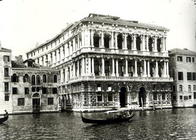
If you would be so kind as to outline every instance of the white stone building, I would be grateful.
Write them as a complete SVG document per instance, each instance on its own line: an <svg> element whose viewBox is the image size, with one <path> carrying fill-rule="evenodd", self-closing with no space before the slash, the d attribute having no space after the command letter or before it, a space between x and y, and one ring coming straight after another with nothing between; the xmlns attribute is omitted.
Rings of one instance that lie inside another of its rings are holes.
<svg viewBox="0 0 196 140"><path fill-rule="evenodd" d="M168 52L166 49L166 36L168 29L163 27L140 23L136 21L123 20L118 17L114 16L93 14L89 14L89 16L68 26L65 30L50 40L27 52L27 58L33 58L38 64L51 67L59 70L61 79L59 86L61 90L62 100L62 108L76 110L87 109L104 109L118 107L124 107L135 108L144 107L149 108L152 106L163 108L171 107L171 86L172 78L170 78L168 68L169 70L168 61L169 61Z"/></svg>
<svg viewBox="0 0 196 140"><path fill-rule="evenodd" d="M174 80L174 86L173 105L175 107L192 107L196 105L196 52L186 49L173 49L169 52L170 58L170 73Z"/></svg>

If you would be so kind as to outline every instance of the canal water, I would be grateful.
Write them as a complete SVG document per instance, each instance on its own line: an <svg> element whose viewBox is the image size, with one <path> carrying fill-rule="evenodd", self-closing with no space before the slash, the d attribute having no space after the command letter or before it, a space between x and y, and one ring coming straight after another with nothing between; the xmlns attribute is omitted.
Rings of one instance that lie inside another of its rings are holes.
<svg viewBox="0 0 196 140"><path fill-rule="evenodd" d="M45 113L38 115L34 115L30 114L26 115L16 115L10 116L9 120L5 123L0 125L0 139L5 140L26 140L24 139L41 140L49 139L66 140L74 139L83 140L81 139L89 140L87 139L94 140L104 139L121 140L119 139L125 140L129 139L134 140L174 140L178 139L181 140L188 139L186 140L194 139L196 140L196 109L192 108L188 108L186 109L178 109L172 110L172 109L152 111L135 112L135 118L130 122L125 122L113 124L106 124L98 125L86 124L82 122L79 113Z"/></svg>

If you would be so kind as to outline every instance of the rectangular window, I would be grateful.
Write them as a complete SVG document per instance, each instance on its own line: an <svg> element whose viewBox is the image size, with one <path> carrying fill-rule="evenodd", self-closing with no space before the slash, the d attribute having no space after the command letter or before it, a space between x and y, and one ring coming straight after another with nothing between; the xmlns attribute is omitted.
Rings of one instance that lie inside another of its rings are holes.
<svg viewBox="0 0 196 140"><path fill-rule="evenodd" d="M165 100L165 95L166 94L162 93L162 100Z"/></svg>
<svg viewBox="0 0 196 140"><path fill-rule="evenodd" d="M177 61L178 61L182 62L183 60L182 56L177 56Z"/></svg>
<svg viewBox="0 0 196 140"><path fill-rule="evenodd" d="M4 77L9 77L9 68L4 68Z"/></svg>
<svg viewBox="0 0 196 140"><path fill-rule="evenodd" d="M196 72L192 73L192 80L196 80L196 73L194 73Z"/></svg>
<svg viewBox="0 0 196 140"><path fill-rule="evenodd" d="M191 85L188 85L188 92L191 92Z"/></svg>
<svg viewBox="0 0 196 140"><path fill-rule="evenodd" d="M18 92L17 88L13 87L12 90L12 94L17 94Z"/></svg>
<svg viewBox="0 0 196 140"><path fill-rule="evenodd" d="M192 97L193 96L189 95L189 99L192 99Z"/></svg>
<svg viewBox="0 0 196 140"><path fill-rule="evenodd" d="M53 105L54 103L54 101L52 97L51 97L49 98L48 99L48 105Z"/></svg>
<svg viewBox="0 0 196 140"><path fill-rule="evenodd" d="M6 55L4 55L3 58L4 62L10 62L10 57Z"/></svg>
<svg viewBox="0 0 196 140"><path fill-rule="evenodd" d="M49 93L48 92L47 88L43 87L42 89L42 93L45 94Z"/></svg>
<svg viewBox="0 0 196 140"><path fill-rule="evenodd" d="M23 98L18 98L18 106L24 106L25 104L25 99Z"/></svg>
<svg viewBox="0 0 196 140"><path fill-rule="evenodd" d="M23 90L25 90L25 94L29 94L29 88L27 87Z"/></svg>
<svg viewBox="0 0 196 140"><path fill-rule="evenodd" d="M9 101L9 95L7 94L5 94L5 98L4 99L5 101Z"/></svg>
<svg viewBox="0 0 196 140"><path fill-rule="evenodd" d="M183 96L182 95L179 96L180 98L181 101L183 98Z"/></svg>
<svg viewBox="0 0 196 140"><path fill-rule="evenodd" d="M196 99L196 92L194 92L194 99Z"/></svg>
<svg viewBox="0 0 196 140"><path fill-rule="evenodd" d="M192 80L192 73L191 72L187 72L187 80Z"/></svg>
<svg viewBox="0 0 196 140"><path fill-rule="evenodd" d="M191 57L186 57L186 62L189 62L187 63L191 62Z"/></svg>
<svg viewBox="0 0 196 140"><path fill-rule="evenodd" d="M113 101L113 98L112 93L108 93L108 101Z"/></svg>
<svg viewBox="0 0 196 140"><path fill-rule="evenodd" d="M36 87L32 87L32 92L35 92L36 91Z"/></svg>
<svg viewBox="0 0 196 140"><path fill-rule="evenodd" d="M178 80L183 80L183 72L178 72Z"/></svg>
<svg viewBox="0 0 196 140"><path fill-rule="evenodd" d="M52 90L53 94L57 94L57 88L52 88Z"/></svg>
<svg viewBox="0 0 196 140"><path fill-rule="evenodd" d="M10 83L6 82L4 84L4 90L5 92L9 92L9 84Z"/></svg>
<svg viewBox="0 0 196 140"><path fill-rule="evenodd" d="M188 96L184 96L184 100L188 100Z"/></svg>
<svg viewBox="0 0 196 140"><path fill-rule="evenodd" d="M153 100L157 100L157 94L155 93L153 93Z"/></svg>
<svg viewBox="0 0 196 140"><path fill-rule="evenodd" d="M100 102L102 101L102 94L97 94L97 101Z"/></svg>
<svg viewBox="0 0 196 140"><path fill-rule="evenodd" d="M195 62L195 58L193 56L192 58L192 62L194 63Z"/></svg>

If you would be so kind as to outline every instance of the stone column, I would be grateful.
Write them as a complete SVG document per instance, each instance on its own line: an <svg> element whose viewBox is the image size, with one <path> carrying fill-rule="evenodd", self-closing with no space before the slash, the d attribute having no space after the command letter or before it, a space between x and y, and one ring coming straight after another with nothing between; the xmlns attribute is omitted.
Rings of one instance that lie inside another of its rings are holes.
<svg viewBox="0 0 196 140"><path fill-rule="evenodd" d="M135 58L135 66L134 77L138 77L137 66L137 60Z"/></svg>
<svg viewBox="0 0 196 140"><path fill-rule="evenodd" d="M74 36L73 41L73 48L72 52L75 52L76 50L76 45L75 41L76 43L75 38Z"/></svg>
<svg viewBox="0 0 196 140"><path fill-rule="evenodd" d="M149 51L148 40L149 42L149 36L147 34L146 39L146 51Z"/></svg>
<svg viewBox="0 0 196 140"><path fill-rule="evenodd" d="M61 76L60 80L61 78L61 83L63 83L63 69L60 69L60 78Z"/></svg>
<svg viewBox="0 0 196 140"><path fill-rule="evenodd" d="M147 64L148 71L147 76L150 77L150 63L148 59Z"/></svg>
<svg viewBox="0 0 196 140"><path fill-rule="evenodd" d="M118 59L116 59L116 76L119 77L118 66Z"/></svg>
<svg viewBox="0 0 196 140"><path fill-rule="evenodd" d="M124 44L123 49L127 49L127 34L124 34Z"/></svg>
<svg viewBox="0 0 196 140"><path fill-rule="evenodd" d="M167 51L166 50L166 37L164 37L162 38L162 42L163 46L162 44L163 48L163 52Z"/></svg>
<svg viewBox="0 0 196 140"><path fill-rule="evenodd" d="M82 36L82 43L81 43L83 48L84 45L85 47L85 30L82 30L81 34Z"/></svg>
<svg viewBox="0 0 196 140"><path fill-rule="evenodd" d="M154 52L157 52L157 37L155 35L154 40Z"/></svg>
<svg viewBox="0 0 196 140"><path fill-rule="evenodd" d="M82 60L81 63L81 76L84 76L84 58L80 59Z"/></svg>
<svg viewBox="0 0 196 140"><path fill-rule="evenodd" d="M154 62L156 63L155 72L155 77L159 77L158 72L158 61Z"/></svg>
<svg viewBox="0 0 196 140"><path fill-rule="evenodd" d="M166 77L170 78L169 77L169 69L168 60L166 63Z"/></svg>
<svg viewBox="0 0 196 140"><path fill-rule="evenodd" d="M72 78L75 78L75 71L76 67L75 64L75 60L73 63L73 71Z"/></svg>
<svg viewBox="0 0 196 140"><path fill-rule="evenodd" d="M103 57L102 60L102 76L105 76L105 61Z"/></svg>
<svg viewBox="0 0 196 140"><path fill-rule="evenodd" d="M142 35L142 49L140 50L145 51L146 50L145 47L145 35Z"/></svg>
<svg viewBox="0 0 196 140"><path fill-rule="evenodd" d="M128 77L129 77L128 72L128 61L129 60L125 59L125 75L123 76Z"/></svg>
<svg viewBox="0 0 196 140"><path fill-rule="evenodd" d="M115 65L114 58L112 58L112 76L115 76Z"/></svg>
<svg viewBox="0 0 196 140"><path fill-rule="evenodd" d="M104 32L102 30L101 35L101 48L104 48Z"/></svg>
<svg viewBox="0 0 196 140"><path fill-rule="evenodd" d="M92 75L94 76L95 75L94 68L94 58L92 56Z"/></svg>
<svg viewBox="0 0 196 140"><path fill-rule="evenodd" d="M77 51L80 47L80 34L78 34L77 37Z"/></svg>
<svg viewBox="0 0 196 140"><path fill-rule="evenodd" d="M49 53L49 64L53 64L53 60L52 55L53 57L52 53L53 52Z"/></svg>
<svg viewBox="0 0 196 140"><path fill-rule="evenodd" d="M115 33L115 49L118 49L118 45L117 38L118 33Z"/></svg>
<svg viewBox="0 0 196 140"><path fill-rule="evenodd" d="M91 47L94 47L94 32L95 31L91 30Z"/></svg>
<svg viewBox="0 0 196 140"><path fill-rule="evenodd" d="M136 36L137 35L133 34L133 50L136 50Z"/></svg>
<svg viewBox="0 0 196 140"><path fill-rule="evenodd" d="M53 63L56 63L56 49L53 53Z"/></svg>
<svg viewBox="0 0 196 140"><path fill-rule="evenodd" d="M114 45L114 35L113 34L115 33L111 32L111 48L114 49L115 48Z"/></svg>
<svg viewBox="0 0 196 140"><path fill-rule="evenodd" d="M144 68L143 77L146 77L147 76L146 71L146 60L143 60L144 64Z"/></svg>
<svg viewBox="0 0 196 140"><path fill-rule="evenodd" d="M90 75L92 75L91 68L91 58L89 56L88 61L88 67L89 65L88 70L88 75L92 76Z"/></svg>

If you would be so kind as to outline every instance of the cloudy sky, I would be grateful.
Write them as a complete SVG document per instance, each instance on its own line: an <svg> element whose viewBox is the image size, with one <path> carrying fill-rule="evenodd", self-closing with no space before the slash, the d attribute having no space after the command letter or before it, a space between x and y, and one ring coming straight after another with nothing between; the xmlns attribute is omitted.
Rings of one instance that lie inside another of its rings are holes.
<svg viewBox="0 0 196 140"><path fill-rule="evenodd" d="M2 46L8 48L12 49L14 55L24 54L29 50L33 48L38 44L43 43L57 34L61 32L61 30L65 28L67 24L81 19L85 17L90 13L96 13L117 16L121 17L123 19L133 20L137 20L140 22L154 24L167 27L170 30L168 34L167 45L167 49L176 48L188 48L196 51L196 5L194 5L194 0L0 0L0 39Z"/></svg>

